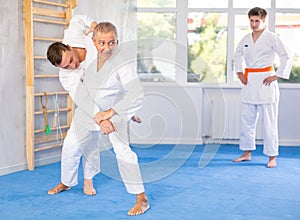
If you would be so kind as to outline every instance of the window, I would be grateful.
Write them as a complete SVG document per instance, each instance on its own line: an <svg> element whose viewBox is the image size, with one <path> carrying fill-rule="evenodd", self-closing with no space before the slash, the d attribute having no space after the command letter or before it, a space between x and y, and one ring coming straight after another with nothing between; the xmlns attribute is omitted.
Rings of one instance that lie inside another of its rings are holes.
<svg viewBox="0 0 300 220"><path fill-rule="evenodd" d="M138 13L137 18L138 23L138 27L137 34L139 39L137 43L138 49L138 73L140 74L140 78L145 81L164 81L168 79L175 80L175 61L176 49L175 42L176 13L163 13L159 12L153 13L146 13Z"/></svg>
<svg viewBox="0 0 300 220"><path fill-rule="evenodd" d="M226 82L226 64L227 30L227 13L213 13L193 12L188 14L188 82L199 82L197 81L206 82Z"/></svg>
<svg viewBox="0 0 300 220"><path fill-rule="evenodd" d="M294 9L300 9L300 6L299 1L291 0L276 0L276 4L277 8L284 8L289 9L287 8Z"/></svg>
<svg viewBox="0 0 300 220"><path fill-rule="evenodd" d="M171 7L175 8L176 6L176 0L138 0L137 3L137 7L140 8L166 8Z"/></svg>
<svg viewBox="0 0 300 220"><path fill-rule="evenodd" d="M138 72L142 81L159 81L178 80L182 83L202 82L203 83L222 83L230 85L239 85L239 81L234 73L232 59L236 46L245 34L250 32L249 21L247 15L248 10L253 7L258 6L268 9L268 19L269 29L279 35L282 40L286 43L288 47L294 49L295 57L290 79L288 80L278 80L282 83L300 83L300 52L295 49L300 48L299 42L300 32L300 6L293 0L254 0L250 1L238 0L218 0L210 1L188 0L137 0L137 27L138 47Z"/></svg>
<svg viewBox="0 0 300 220"><path fill-rule="evenodd" d="M222 0L205 1L193 0L189 0L188 3L188 8L224 8L228 7L228 1Z"/></svg>
<svg viewBox="0 0 300 220"><path fill-rule="evenodd" d="M284 83L300 83L300 50L299 52L300 44L299 38L300 34L300 13L296 14L288 13L277 13L276 15L275 28L275 32L280 38L284 40L284 41L290 50L291 49L294 54L294 57L293 64L291 72L290 77L288 80L284 79L280 79L277 81Z"/></svg>
<svg viewBox="0 0 300 220"><path fill-rule="evenodd" d="M271 0L253 0L249 1L245 0L233 0L233 8L244 8L248 9L259 6L259 7L266 8L270 8L271 6Z"/></svg>

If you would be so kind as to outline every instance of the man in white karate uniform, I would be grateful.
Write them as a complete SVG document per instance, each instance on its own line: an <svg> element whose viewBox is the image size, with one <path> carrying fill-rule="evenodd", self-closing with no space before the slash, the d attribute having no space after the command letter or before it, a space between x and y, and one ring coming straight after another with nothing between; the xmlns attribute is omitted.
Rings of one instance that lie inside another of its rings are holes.
<svg viewBox="0 0 300 220"><path fill-rule="evenodd" d="M279 77L288 79L289 77L292 65L292 56L290 52L279 38L273 33L267 30L265 26L265 21L267 14L267 10L257 7L255 7L248 12L248 16L252 33L247 34L240 42L237 47L234 58L235 69L239 78L243 85L241 93L241 112L240 121L241 125L240 138L240 149L244 151L243 155L232 161L236 162L247 161L251 160L251 151L256 149L255 141L257 118L262 117L264 146L263 153L269 157L268 168L276 167L276 156L278 156L278 115L279 89L277 79ZM273 66L276 54L280 61L280 65L275 73ZM245 73L243 73L243 61L246 64Z"/></svg>
<svg viewBox="0 0 300 220"><path fill-rule="evenodd" d="M83 153L82 164L84 177L83 192L88 195L95 195L96 191L93 186L93 178L100 170L100 165L98 149L99 127L95 125L89 116L97 112L96 108L93 109L91 106L95 106L92 99L86 99L86 108L76 108L74 118L68 131L62 148L61 169L61 183L47 192L50 194L55 194L65 190L69 190L73 186L78 184L78 168L81 156ZM80 85L83 74L86 67L87 45L93 48L91 37L92 32L97 23L87 16L81 15L74 15L70 22L69 28L65 30L64 35L63 43L57 42L49 46L47 53L48 60L54 65L60 68L59 75L59 79L64 89L69 93L71 97L76 103L75 96L77 88ZM75 128L75 124L77 128L82 128L81 134L79 136ZM80 147L91 152L86 155ZM88 156L93 152L94 157L88 159ZM90 54L92 54L94 50L90 50Z"/></svg>
<svg viewBox="0 0 300 220"><path fill-rule="evenodd" d="M50 194L55 194L64 190L68 190L77 183L78 168L81 154L84 174L84 193L90 195L95 195L96 192L93 186L92 179L100 170L98 146L97 144L99 135L98 126L92 119L93 115L100 110L96 108L90 96L82 83L82 77L88 62L85 60L94 60L88 56L96 58L95 48L91 40L91 36L86 36L86 31L90 28L89 32L94 28L95 23L86 16L77 15L72 18L69 28L65 32L63 43L54 43L49 47L47 55L50 62L54 65L61 68L59 74L61 83L66 91L68 91L72 98L78 106L75 112L74 118L64 143L62 155L62 166L61 183L47 192ZM115 128L109 120L103 120L100 125L103 134L107 134L113 132ZM133 215L141 214L144 212L140 210L144 207L139 205L138 198L135 207L132 212ZM139 118L133 115L132 120L139 123L141 122ZM138 184L143 188L143 183ZM119 167L121 172L122 166Z"/></svg>
<svg viewBox="0 0 300 220"><path fill-rule="evenodd" d="M131 149L129 145L128 132L128 124L129 120L141 106L144 98L143 88L138 78L136 68L136 55L129 52L132 48L126 44L118 45L117 31L114 25L108 22L101 22L95 27L93 35L93 41L98 53L96 58L86 70L83 82L86 87L98 106L101 112L97 113L94 118L95 122L101 126L101 130L104 134L108 133L116 156L121 176L128 192L132 194L136 194L136 204L128 212L129 215L137 215L142 214L149 209L148 201L145 192L136 154ZM77 91L79 96L86 93L80 91L85 88L81 87ZM109 126L112 121L113 127Z"/></svg>

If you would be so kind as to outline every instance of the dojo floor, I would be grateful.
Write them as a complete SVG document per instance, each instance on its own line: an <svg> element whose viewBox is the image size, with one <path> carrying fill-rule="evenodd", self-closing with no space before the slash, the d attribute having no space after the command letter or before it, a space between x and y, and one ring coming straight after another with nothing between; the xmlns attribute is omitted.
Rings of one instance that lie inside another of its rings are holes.
<svg viewBox="0 0 300 220"><path fill-rule="evenodd" d="M258 146L250 162L232 163L233 159L241 154L237 145L218 145L216 154L209 151L210 145L189 146L163 145L149 146L145 145L133 146L133 150L138 154L142 174L145 181L145 186L151 208L144 215L132 217L127 216L127 212L135 202L135 196L127 193L123 184L120 180L115 159L112 151L101 152L101 161L102 173L94 177L94 185L97 191L97 195L92 197L87 196L82 193L82 171L79 167L79 184L68 191L55 195L49 196L46 191L60 182L60 163L37 167L32 171L24 171L2 176L0 176L0 219L14 219L18 220L25 219L55 219L98 219L103 220L136 219L167 220L212 219L233 220L237 219L274 220L300 219L300 147L280 147L280 155L277 160L278 167L274 169L265 168L268 158L262 154L262 146Z"/></svg>

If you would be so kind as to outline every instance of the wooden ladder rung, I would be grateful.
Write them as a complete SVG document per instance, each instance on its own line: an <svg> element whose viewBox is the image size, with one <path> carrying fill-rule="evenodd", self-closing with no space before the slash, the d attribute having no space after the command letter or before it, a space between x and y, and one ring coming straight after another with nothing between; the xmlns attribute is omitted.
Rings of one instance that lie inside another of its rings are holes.
<svg viewBox="0 0 300 220"><path fill-rule="evenodd" d="M33 7L32 9L32 13L36 15L49 16L49 17L64 18L65 20L66 16L66 12L59 11L55 10L52 10L44 8Z"/></svg>
<svg viewBox="0 0 300 220"><path fill-rule="evenodd" d="M47 56L34 56L34 59L47 59Z"/></svg>
<svg viewBox="0 0 300 220"><path fill-rule="evenodd" d="M62 108L57 111L61 112L66 112L71 111L71 108ZM42 114L43 114L43 111L35 111L34 113L35 115ZM49 110L47 110L47 113L53 113L56 111L53 109Z"/></svg>
<svg viewBox="0 0 300 220"><path fill-rule="evenodd" d="M32 38L35 40L44 41L59 42L62 42L62 39L58 38L52 38L40 37L36 36Z"/></svg>
<svg viewBox="0 0 300 220"><path fill-rule="evenodd" d="M52 96L57 95L68 95L68 92L64 91L60 91L58 92L48 92L46 93L48 96L49 96L54 95ZM34 96L44 96L45 94L44 92L38 92L40 93L35 93Z"/></svg>
<svg viewBox="0 0 300 220"><path fill-rule="evenodd" d="M63 125L65 126L61 126L58 128L54 127L50 128L51 130L52 131L58 129L67 129L70 127L67 125ZM35 130L34 133L36 134L40 133L45 132L45 129L41 129L39 130Z"/></svg>
<svg viewBox="0 0 300 220"><path fill-rule="evenodd" d="M34 75L34 78L57 78L60 76L57 74L38 74Z"/></svg>
<svg viewBox="0 0 300 220"><path fill-rule="evenodd" d="M35 147L34 151L37 152L41 151L55 148L60 147L64 144L62 143L57 143L59 144L55 144L47 146L36 148Z"/></svg>
<svg viewBox="0 0 300 220"><path fill-rule="evenodd" d="M66 4L53 2L49 1L41 0L33 0L33 2L45 4L50 5L63 7L67 8L68 7L70 7Z"/></svg>
<svg viewBox="0 0 300 220"><path fill-rule="evenodd" d="M47 23L58 24L62 25L66 25L69 24L65 21L59 21L47 19L35 18L33 18L33 21Z"/></svg>
<svg viewBox="0 0 300 220"><path fill-rule="evenodd" d="M60 141L64 140L64 139L66 136L67 132L63 132L60 134L52 134L46 135L35 137L34 144L40 144L47 143L55 141Z"/></svg>

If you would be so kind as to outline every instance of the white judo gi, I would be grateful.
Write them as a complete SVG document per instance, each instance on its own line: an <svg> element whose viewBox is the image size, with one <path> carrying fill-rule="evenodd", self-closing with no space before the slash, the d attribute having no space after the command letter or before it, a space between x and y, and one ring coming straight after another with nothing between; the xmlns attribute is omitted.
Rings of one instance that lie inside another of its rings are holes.
<svg viewBox="0 0 300 220"><path fill-rule="evenodd" d="M81 63L79 68L75 70L67 70L61 69L60 74L60 80L65 90L69 92L72 98L77 105L72 123L64 142L62 157L62 169L61 180L65 185L72 186L77 184L78 180L78 168L81 156L84 174L84 178L91 179L100 171L100 160L98 143L100 134L98 125L93 121L93 117L96 112L105 110L110 106L112 102L108 105L102 105L107 102L107 98L102 100L105 96L98 96L97 103L100 107L94 104L95 94L93 97L86 85L90 80L84 80L87 83L83 83L83 76L90 63L94 61L97 57L97 52L91 40L91 36L84 36L92 21L87 16L75 15L72 19L68 30L66 30L63 43L67 44L73 47L81 47L87 49L86 60ZM140 83L134 69L123 68L122 77L117 78L123 82L118 85L118 89L117 95L119 103L114 102L114 109L118 114L111 119L111 122L117 127L117 131L109 134L109 139L114 149L117 159L121 176L126 188L129 193L136 194L144 192L144 188L139 168L136 154L130 149L128 141L128 121L134 114L137 109L141 107L143 97ZM133 79L139 89L139 97L135 104L128 106L121 103L129 103L128 96L132 102L132 93L137 92L130 88L122 94L119 92ZM101 88L108 92L107 88L94 87L93 91L101 92ZM95 80L91 78L90 82L95 86ZM108 96L112 98L114 94L110 92ZM112 90L111 83L106 85ZM102 141L102 144L107 144L107 141ZM102 135L101 140L106 137ZM112 89L116 91L116 87Z"/></svg>
<svg viewBox="0 0 300 220"><path fill-rule="evenodd" d="M240 42L237 47L234 56L235 72L244 72L243 65L244 63L247 68L255 69L262 68L273 67L275 56L278 55L280 61L280 65L276 71L272 70L257 72L249 72L247 85L243 85L241 93L241 114L240 121L241 125L240 138L240 149L245 151L248 150L256 150L255 141L257 120L260 115L263 125L263 130L264 148L263 153L269 156L278 156L278 113L279 89L277 80L272 82L269 86L263 85L263 80L267 77L273 75L283 78L288 79L289 77L292 65L292 55L279 38L273 33L265 29L255 43L252 37L252 33L247 34Z"/></svg>
<svg viewBox="0 0 300 220"><path fill-rule="evenodd" d="M75 186L78 182L78 169L81 157L82 155L82 163L84 178L87 179L92 179L96 174L100 172L100 159L98 145L100 127L94 123L91 115L99 111L91 98L85 100L86 103L85 108L81 105L75 109L75 113L66 137L64 140L62 151L61 166L61 182L68 186ZM74 15L70 22L69 27L64 33L63 43L72 47L86 48L88 44L90 48L93 48L93 44L90 36L85 36L90 27L93 20L87 16L83 15ZM78 104L76 98L75 99L77 89L81 82L86 66L86 60L84 60L77 69L72 70L60 69L59 74L59 79L64 89L68 92L75 103ZM90 54L92 54L93 50L90 50ZM93 53L97 53L95 49Z"/></svg>
<svg viewBox="0 0 300 220"><path fill-rule="evenodd" d="M97 56L86 70L84 78L84 84L89 93L93 98L101 111L107 110L111 108L117 113L109 120L116 126L116 131L109 134L109 138L116 156L121 177L125 185L128 192L134 194L138 194L144 192L144 188L136 154L130 149L128 136L129 120L141 106L144 98L143 88L138 78L136 68L137 66L135 62L129 58L128 49L118 46L114 51L112 56L108 59L97 73ZM84 93L79 88L78 93L84 99Z"/></svg>

